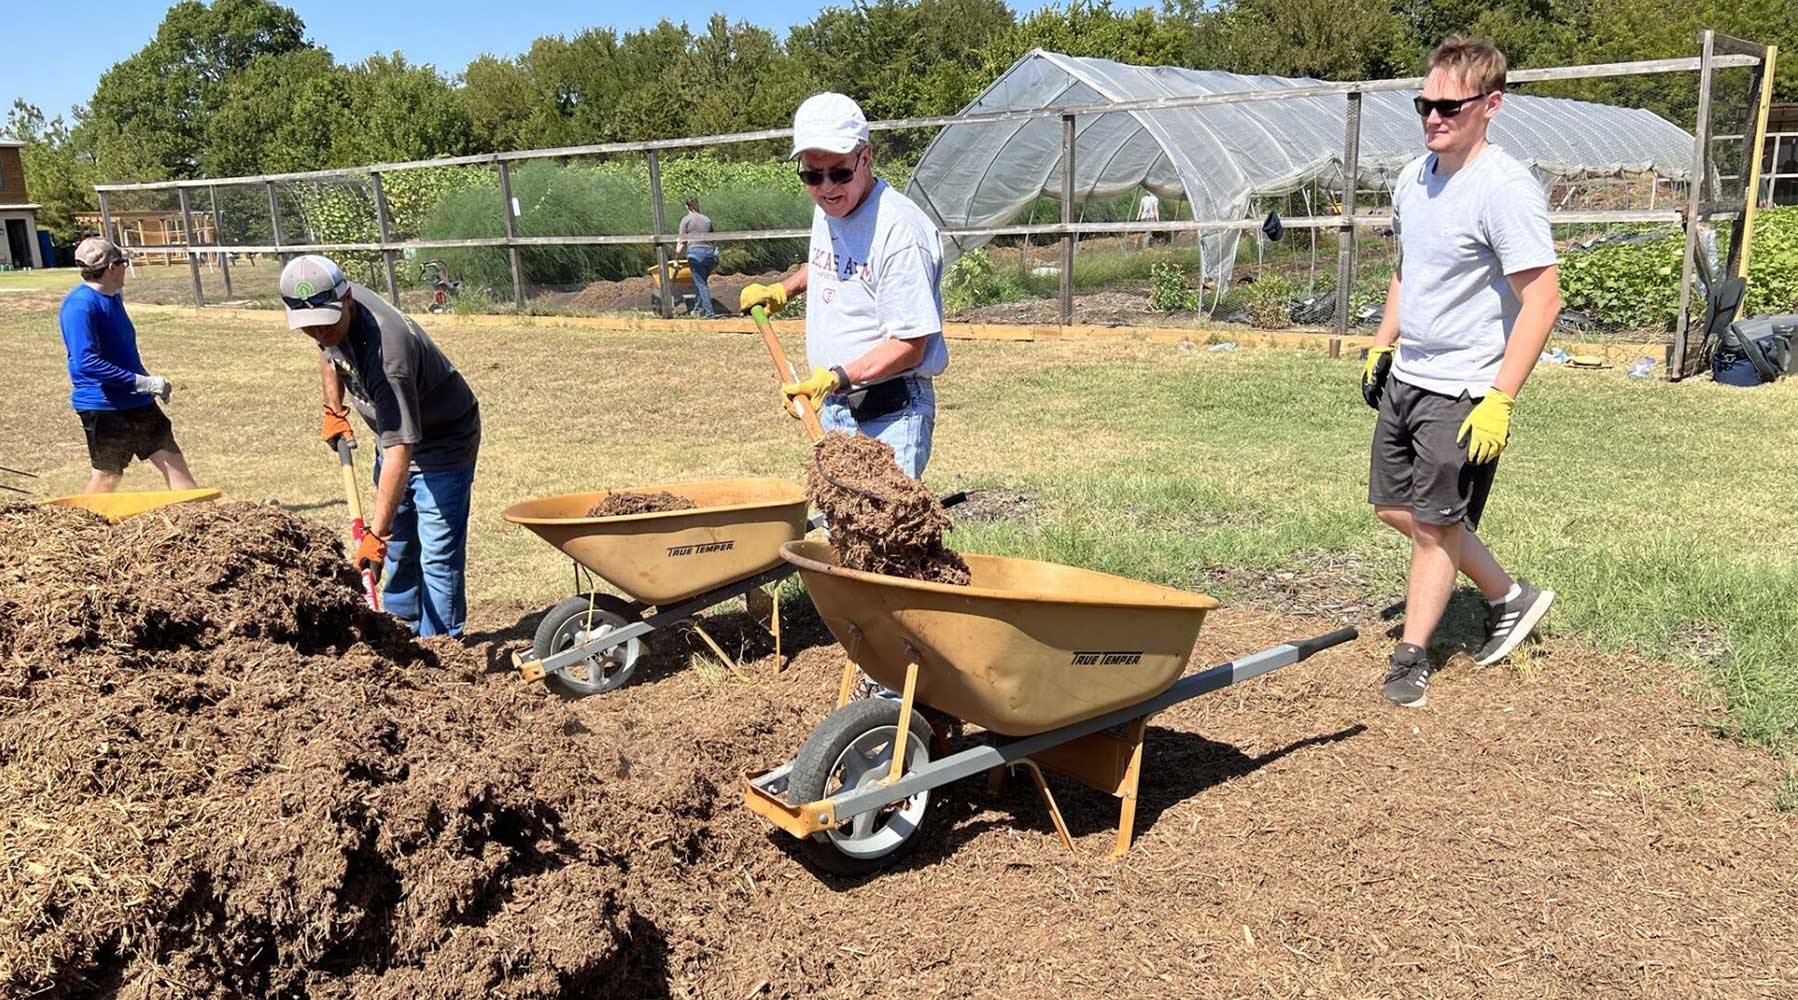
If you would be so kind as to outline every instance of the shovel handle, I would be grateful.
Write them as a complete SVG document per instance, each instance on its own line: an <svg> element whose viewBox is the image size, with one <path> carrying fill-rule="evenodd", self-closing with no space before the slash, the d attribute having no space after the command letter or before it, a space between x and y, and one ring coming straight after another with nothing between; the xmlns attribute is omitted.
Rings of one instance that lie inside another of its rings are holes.
<svg viewBox="0 0 1798 1000"><path fill-rule="evenodd" d="M751 307L750 314L757 327L770 354L776 370L777 380L783 383L796 378L795 373L778 338L772 329L765 308L759 305ZM799 409L801 419L810 440L816 442L822 438L824 433L820 420L808 396L795 396L792 401Z"/></svg>
<svg viewBox="0 0 1798 1000"><path fill-rule="evenodd" d="M350 445L345 437L339 436L335 442L344 483L346 498L351 518L352 540L359 546L366 530L360 506L359 495ZM372 570L365 568L361 570L365 600L372 610L380 611L379 593Z"/></svg>

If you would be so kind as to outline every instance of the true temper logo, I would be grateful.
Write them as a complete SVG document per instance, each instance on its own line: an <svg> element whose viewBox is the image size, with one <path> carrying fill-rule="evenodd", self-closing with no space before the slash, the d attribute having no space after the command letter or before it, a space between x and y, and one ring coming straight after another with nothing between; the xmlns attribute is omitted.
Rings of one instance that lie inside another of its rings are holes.
<svg viewBox="0 0 1798 1000"><path fill-rule="evenodd" d="M1136 665L1140 663L1143 655L1141 651L1075 651L1071 659L1071 666L1105 666Z"/></svg>
<svg viewBox="0 0 1798 1000"><path fill-rule="evenodd" d="M671 546L666 549L668 557L676 557L706 554L729 551L734 548L734 541L721 541L711 543Z"/></svg>

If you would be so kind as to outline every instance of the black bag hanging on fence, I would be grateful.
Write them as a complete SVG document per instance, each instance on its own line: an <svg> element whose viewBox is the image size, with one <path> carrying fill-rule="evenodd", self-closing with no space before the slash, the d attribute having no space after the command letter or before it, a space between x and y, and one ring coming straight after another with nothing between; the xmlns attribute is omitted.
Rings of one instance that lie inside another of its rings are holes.
<svg viewBox="0 0 1798 1000"><path fill-rule="evenodd" d="M1713 379L1719 383L1738 386L1752 386L1769 383L1793 372L1798 363L1793 341L1798 338L1798 313L1773 316L1758 316L1732 323L1720 336L1712 361Z"/></svg>

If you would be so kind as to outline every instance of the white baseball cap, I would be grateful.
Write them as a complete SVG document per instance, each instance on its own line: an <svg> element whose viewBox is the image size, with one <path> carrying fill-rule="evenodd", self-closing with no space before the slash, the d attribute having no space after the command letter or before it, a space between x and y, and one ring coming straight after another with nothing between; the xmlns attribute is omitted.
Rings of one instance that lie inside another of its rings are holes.
<svg viewBox="0 0 1798 1000"><path fill-rule="evenodd" d="M349 283L336 263L323 255L308 254L296 257L284 267L279 280L279 291L287 308L287 316L290 329L299 329L309 326L328 326L336 323L342 315L344 297L349 293Z"/></svg>
<svg viewBox="0 0 1798 1000"><path fill-rule="evenodd" d="M826 92L811 96L800 105L794 115L794 138L791 158L796 158L805 150L820 150L843 155L869 141L869 126L863 111L854 100L840 93Z"/></svg>

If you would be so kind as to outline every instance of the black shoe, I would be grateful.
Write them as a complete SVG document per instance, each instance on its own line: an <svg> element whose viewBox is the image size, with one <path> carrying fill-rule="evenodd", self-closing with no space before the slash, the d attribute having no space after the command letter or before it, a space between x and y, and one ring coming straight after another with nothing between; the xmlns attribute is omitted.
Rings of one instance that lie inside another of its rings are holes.
<svg viewBox="0 0 1798 1000"><path fill-rule="evenodd" d="M1422 647L1401 642L1392 654L1381 690L1382 696L1395 705L1406 707L1424 707L1427 700L1427 687L1432 670L1427 653Z"/></svg>
<svg viewBox="0 0 1798 1000"><path fill-rule="evenodd" d="M1494 663L1506 656L1530 634L1555 600L1556 594L1551 590L1541 590L1522 578L1517 578L1520 594L1515 598L1495 605L1489 604L1487 625L1489 637L1477 655L1475 661L1477 665L1484 666Z"/></svg>

